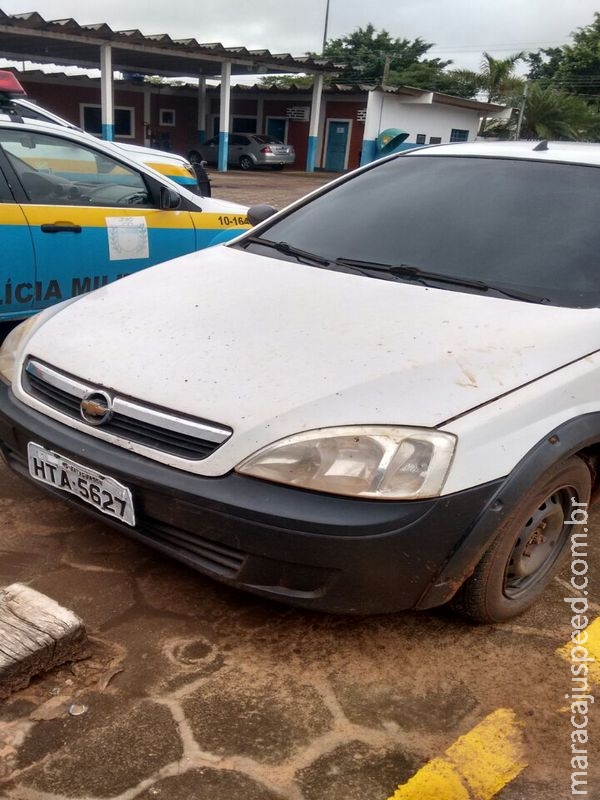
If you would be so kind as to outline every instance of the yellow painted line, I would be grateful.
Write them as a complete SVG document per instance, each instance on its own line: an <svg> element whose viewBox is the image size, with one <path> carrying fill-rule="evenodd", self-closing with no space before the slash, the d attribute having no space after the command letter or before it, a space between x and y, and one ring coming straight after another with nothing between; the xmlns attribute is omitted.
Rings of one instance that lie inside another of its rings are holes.
<svg viewBox="0 0 600 800"><path fill-rule="evenodd" d="M500 790L521 773L527 765L523 758L522 725L518 721L514 712L509 709L499 709L493 712L469 732L461 737L446 750L444 755L429 762L405 783L399 787L389 800L491 800Z"/></svg>
<svg viewBox="0 0 600 800"><path fill-rule="evenodd" d="M573 666L586 665L588 670L586 676L589 684L600 684L600 616L579 632L574 628L575 638L571 638L567 643L559 648L557 652L562 658L572 663Z"/></svg>

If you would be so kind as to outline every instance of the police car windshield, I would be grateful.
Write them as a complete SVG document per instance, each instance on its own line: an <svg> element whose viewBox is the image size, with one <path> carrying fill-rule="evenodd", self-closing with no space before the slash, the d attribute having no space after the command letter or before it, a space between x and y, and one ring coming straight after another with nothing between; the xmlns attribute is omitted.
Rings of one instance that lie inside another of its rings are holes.
<svg viewBox="0 0 600 800"><path fill-rule="evenodd" d="M506 290L505 294L490 292L484 296L505 296L511 290L545 298L555 306L586 307L600 306L600 226L597 221L600 190L600 167L505 158L424 155L395 158L347 180L265 228L246 248L274 258L288 259L282 251L260 247L259 238L286 242L290 248L298 247L332 263L327 268L344 269L335 260L342 257L383 264L416 264L430 272L479 281ZM466 286L438 283L437 287L452 291L470 291Z"/></svg>

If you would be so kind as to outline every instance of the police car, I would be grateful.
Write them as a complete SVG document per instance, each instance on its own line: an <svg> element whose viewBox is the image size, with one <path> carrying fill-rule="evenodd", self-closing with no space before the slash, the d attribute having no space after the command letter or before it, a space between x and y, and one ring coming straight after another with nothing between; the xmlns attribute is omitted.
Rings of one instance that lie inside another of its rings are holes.
<svg viewBox="0 0 600 800"><path fill-rule="evenodd" d="M127 533L215 578L264 596L319 610L366 613L435 606L450 601L471 619L496 623L529 609L574 551L571 582L575 591L586 592L585 537L588 504L600 487L600 307L598 198L600 194L600 147L596 145L520 142L443 145L391 156L341 178L272 217L232 242L144 271L28 320L11 334L0 351L0 447L11 468Z"/></svg>
<svg viewBox="0 0 600 800"><path fill-rule="evenodd" d="M121 142L105 143L114 150L117 156L123 153L133 160L150 167L193 192L206 196L211 195L210 180L201 162L194 166L186 159L176 154L155 149ZM26 99L26 92L12 72L0 69L0 119L24 122L40 122L59 126L86 133L79 128L58 115ZM94 141L92 134L86 134Z"/></svg>
<svg viewBox="0 0 600 800"><path fill-rule="evenodd" d="M231 239L249 227L245 207L208 197L201 197L174 183L150 168L130 159L122 152L81 132L39 123L25 123L0 120L0 233L3 249L0 273L0 321L23 318L59 301L81 294L154 264Z"/></svg>

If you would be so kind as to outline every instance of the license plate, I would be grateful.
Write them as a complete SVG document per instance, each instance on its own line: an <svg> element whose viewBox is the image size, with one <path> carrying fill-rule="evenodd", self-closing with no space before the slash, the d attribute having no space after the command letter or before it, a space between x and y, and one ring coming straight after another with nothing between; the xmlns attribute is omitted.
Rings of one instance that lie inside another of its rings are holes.
<svg viewBox="0 0 600 800"><path fill-rule="evenodd" d="M106 515L114 518L131 526L135 526L135 516L131 492L128 488L113 478L109 477L32 442L28 442L28 463L30 476L36 480L76 496Z"/></svg>

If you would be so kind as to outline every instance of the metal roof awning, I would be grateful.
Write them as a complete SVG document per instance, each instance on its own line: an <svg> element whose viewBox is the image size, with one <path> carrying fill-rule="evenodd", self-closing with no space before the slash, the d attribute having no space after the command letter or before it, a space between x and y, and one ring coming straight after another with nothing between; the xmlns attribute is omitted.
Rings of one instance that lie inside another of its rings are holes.
<svg viewBox="0 0 600 800"><path fill-rule="evenodd" d="M226 47L219 43L198 43L195 38L173 39L168 34L144 35L138 30L113 31L107 24L81 25L72 18L47 21L37 12L9 15L0 9L0 31L1 53L4 58L98 69L100 59L99 52L101 45L111 44L113 68L120 71L169 77L193 76L218 77L221 73L223 62L230 62L233 76L263 73L335 72L336 65L330 61L305 57L294 57L289 54L273 54L268 50L249 50L244 47Z"/></svg>

